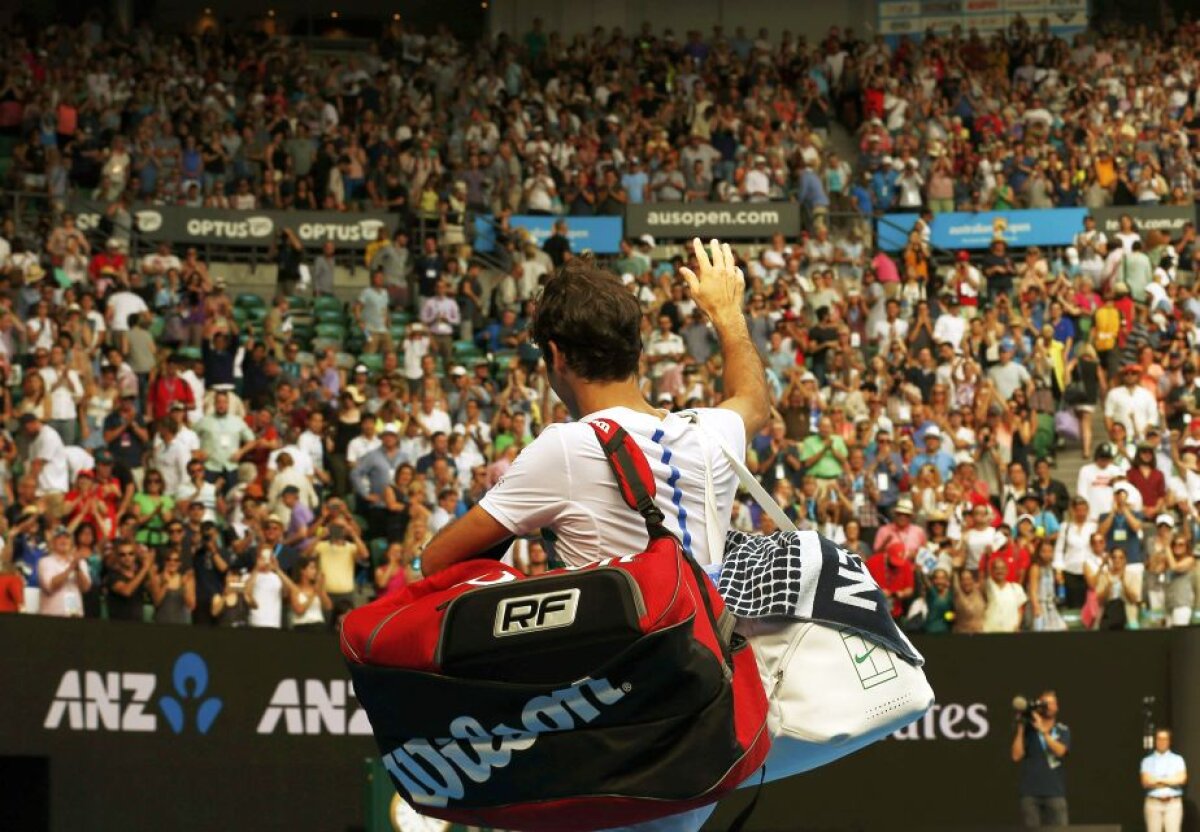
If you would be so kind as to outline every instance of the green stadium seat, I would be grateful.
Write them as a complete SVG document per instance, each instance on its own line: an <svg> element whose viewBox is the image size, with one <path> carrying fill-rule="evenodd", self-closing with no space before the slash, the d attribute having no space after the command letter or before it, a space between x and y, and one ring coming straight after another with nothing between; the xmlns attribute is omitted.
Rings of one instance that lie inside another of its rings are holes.
<svg viewBox="0 0 1200 832"><path fill-rule="evenodd" d="M341 324L345 322L347 318L343 310L314 310L314 319L319 323L336 323Z"/></svg>
<svg viewBox="0 0 1200 832"><path fill-rule="evenodd" d="M313 306L313 302L311 298L293 295L287 297L288 303L288 309L293 312L304 310L304 311L311 310Z"/></svg>
<svg viewBox="0 0 1200 832"><path fill-rule="evenodd" d="M314 299L312 306L314 312L333 311L344 312L344 304L335 297L322 296Z"/></svg>
<svg viewBox="0 0 1200 832"><path fill-rule="evenodd" d="M336 366L340 369L350 371L357 364L357 359L355 355L345 352L338 352L335 358Z"/></svg>
<svg viewBox="0 0 1200 832"><path fill-rule="evenodd" d="M341 339L335 339L323 337L316 337L311 344L311 349L313 353L322 352L328 349L332 349L336 352L342 348L342 343Z"/></svg>
<svg viewBox="0 0 1200 832"><path fill-rule="evenodd" d="M455 360L461 363L469 362L484 356L484 351L471 341L458 341L453 344L452 353Z"/></svg>
<svg viewBox="0 0 1200 832"><path fill-rule="evenodd" d="M393 327L400 326L407 326L414 319L412 314L406 311L393 311L390 315L390 322Z"/></svg>
<svg viewBox="0 0 1200 832"><path fill-rule="evenodd" d="M346 328L340 323L318 323L315 328L317 338L336 339L340 342L344 340L346 336Z"/></svg>
<svg viewBox="0 0 1200 832"><path fill-rule="evenodd" d="M265 300L257 294L248 292L237 294L235 301L235 306L250 309L266 308L267 305Z"/></svg>
<svg viewBox="0 0 1200 832"><path fill-rule="evenodd" d="M379 353L363 353L358 356L358 362L364 365L372 372L377 372L381 370L383 365L383 356Z"/></svg>
<svg viewBox="0 0 1200 832"><path fill-rule="evenodd" d="M370 549L372 566L378 566L383 565L386 561L386 553L390 542L385 538L372 538L368 544Z"/></svg>

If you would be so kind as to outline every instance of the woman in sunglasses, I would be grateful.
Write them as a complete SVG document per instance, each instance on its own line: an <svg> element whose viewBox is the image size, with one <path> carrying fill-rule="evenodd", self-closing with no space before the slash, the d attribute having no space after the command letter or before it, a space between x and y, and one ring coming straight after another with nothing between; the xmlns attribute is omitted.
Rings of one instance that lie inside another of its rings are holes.
<svg viewBox="0 0 1200 832"><path fill-rule="evenodd" d="M152 602L154 606L154 619L155 623L180 624L190 624L192 613L196 604L196 598L194 574L191 570L182 571L182 556L179 548L172 546L167 551L163 559L162 569L152 568L149 585Z"/></svg>

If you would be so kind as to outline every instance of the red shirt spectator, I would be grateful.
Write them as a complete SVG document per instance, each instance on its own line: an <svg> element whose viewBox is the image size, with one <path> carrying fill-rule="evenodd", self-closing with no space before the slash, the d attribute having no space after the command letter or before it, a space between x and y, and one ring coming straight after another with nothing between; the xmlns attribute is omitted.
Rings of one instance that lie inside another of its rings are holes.
<svg viewBox="0 0 1200 832"><path fill-rule="evenodd" d="M898 619L903 615L906 600L911 597L915 586L914 568L910 559L906 556L903 543L893 541L883 552L879 552L867 560L866 565L868 570L890 601L892 617Z"/></svg>
<svg viewBox="0 0 1200 832"><path fill-rule="evenodd" d="M1132 330L1135 317L1135 307L1134 302L1127 290L1118 296L1114 304L1120 315L1121 321L1121 326L1118 336L1118 346L1124 348L1128 336Z"/></svg>
<svg viewBox="0 0 1200 832"><path fill-rule="evenodd" d="M109 540L115 536L117 515L115 507L99 491L93 470L84 470L77 475L76 488L68 492L65 498L68 522L78 518L81 525L91 526L97 540Z"/></svg>
<svg viewBox="0 0 1200 832"><path fill-rule="evenodd" d="M1154 446L1146 444L1138 444L1134 467L1130 469L1126 476L1127 480L1136 488L1141 496L1145 514L1149 517L1156 516L1162 508L1167 492L1164 474L1157 468Z"/></svg>
<svg viewBox="0 0 1200 832"><path fill-rule="evenodd" d="M88 270L90 276L95 282L107 270L116 275L124 274L126 266L126 256L120 251L118 240L109 240L105 250L97 253L90 260Z"/></svg>
<svg viewBox="0 0 1200 832"><path fill-rule="evenodd" d="M21 575L15 571L0 572L0 614L7 613L18 613L24 608L24 582Z"/></svg>
<svg viewBox="0 0 1200 832"><path fill-rule="evenodd" d="M177 375L175 369L172 365L164 374L158 376L151 384L149 390L148 402L152 417L157 420L166 417L169 413L172 403L178 401L183 402L189 411L195 407L193 392L190 385Z"/></svg>
<svg viewBox="0 0 1200 832"><path fill-rule="evenodd" d="M267 466L271 452L280 447L280 436L272 420L272 414L267 410L260 410L247 414L245 421L257 439L251 448L242 456L241 461L254 464L259 470L259 476L262 481L266 481L267 471Z"/></svg>
<svg viewBox="0 0 1200 832"><path fill-rule="evenodd" d="M994 551L983 560L980 565L980 572L984 579L991 574L991 564L998 559L1005 562L1007 566L1007 581L1024 585L1024 579L1031 562L1030 554L1022 547L1020 547L1009 538L1007 543ZM1001 527L1001 531L1008 532L1007 527Z"/></svg>

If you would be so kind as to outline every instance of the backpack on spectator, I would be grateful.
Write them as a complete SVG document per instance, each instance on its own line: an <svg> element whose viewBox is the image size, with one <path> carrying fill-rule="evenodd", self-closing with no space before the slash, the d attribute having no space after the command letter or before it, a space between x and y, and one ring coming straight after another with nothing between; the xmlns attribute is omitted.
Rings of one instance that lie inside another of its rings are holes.
<svg viewBox="0 0 1200 832"><path fill-rule="evenodd" d="M387 771L401 795L421 813L465 824L524 830L589 830L644 822L713 803L759 769L768 753L767 704L752 648L733 631L735 622L701 568L664 527L654 500L655 481L641 450L617 423L592 421L627 504L641 512L651 538L646 552L615 556L586 567L526 578L512 568L485 559L463 562L347 615L340 640L359 700L367 712Z"/></svg>

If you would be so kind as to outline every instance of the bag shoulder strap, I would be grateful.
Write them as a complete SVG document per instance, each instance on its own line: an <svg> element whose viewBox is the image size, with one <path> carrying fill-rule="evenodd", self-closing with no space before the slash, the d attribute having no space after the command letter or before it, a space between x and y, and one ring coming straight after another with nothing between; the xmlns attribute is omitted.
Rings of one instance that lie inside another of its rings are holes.
<svg viewBox="0 0 1200 832"><path fill-rule="evenodd" d="M589 422L599 441L607 461L617 480L624 502L643 516L651 542L664 537L674 537L664 524L664 515L655 502L656 482L644 454L630 435L619 424L607 419L597 419ZM723 605L717 610L713 601L714 592L708 591L712 584L703 569L691 554L676 544L678 549L692 574L699 593L699 599L719 644L725 672L728 676L733 672L732 639L736 620Z"/></svg>
<svg viewBox="0 0 1200 832"><path fill-rule="evenodd" d="M664 515L655 502L656 482L644 454L630 435L619 425L607 419L598 419L588 423L596 434L609 465L617 480L623 500L643 517L651 540L671 535L664 525Z"/></svg>
<svg viewBox="0 0 1200 832"><path fill-rule="evenodd" d="M763 487L759 481L738 457L723 438L706 428L695 411L685 411L678 414L688 419L707 441L717 447L733 469L741 485L772 520L781 531L797 532L796 526L774 499Z"/></svg>

